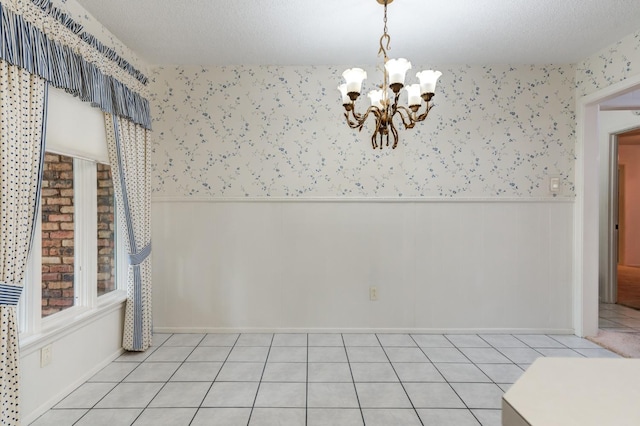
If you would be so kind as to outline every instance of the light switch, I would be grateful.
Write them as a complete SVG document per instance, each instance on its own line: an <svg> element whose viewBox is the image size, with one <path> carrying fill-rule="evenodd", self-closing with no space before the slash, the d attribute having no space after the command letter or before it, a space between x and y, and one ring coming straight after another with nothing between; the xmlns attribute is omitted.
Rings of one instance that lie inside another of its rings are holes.
<svg viewBox="0 0 640 426"><path fill-rule="evenodd" d="M560 178L558 177L551 177L550 180L549 186L550 192L554 193L558 193L560 190Z"/></svg>

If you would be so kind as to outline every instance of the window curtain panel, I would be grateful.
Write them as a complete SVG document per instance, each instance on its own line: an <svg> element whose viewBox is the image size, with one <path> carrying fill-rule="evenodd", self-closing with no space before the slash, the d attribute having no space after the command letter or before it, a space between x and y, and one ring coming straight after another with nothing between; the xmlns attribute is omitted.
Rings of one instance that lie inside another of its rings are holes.
<svg viewBox="0 0 640 426"><path fill-rule="evenodd" d="M127 296L123 342L123 348L130 351L144 351L151 345L152 333L151 286L151 264L150 260L151 246L150 213L150 167L148 153L150 138L150 131L130 120L111 114L105 114L105 121L110 162L112 166L112 176L119 218L124 219L126 230L127 249L129 256Z"/></svg>
<svg viewBox="0 0 640 426"><path fill-rule="evenodd" d="M150 129L151 123L149 101L145 98L147 78L90 34L82 31L82 26L51 4L50 0L0 0L0 58L12 64L17 65L43 78L53 86L60 88L107 113L114 113L127 118Z"/></svg>
<svg viewBox="0 0 640 426"><path fill-rule="evenodd" d="M27 260L33 235L34 222L39 196L42 169L47 86L44 80L19 67L0 60L0 121L1 231L2 239L0 245L0 335L0 396L1 412L0 423L4 425L18 425L20 421L19 411L18 332L16 306L21 295Z"/></svg>

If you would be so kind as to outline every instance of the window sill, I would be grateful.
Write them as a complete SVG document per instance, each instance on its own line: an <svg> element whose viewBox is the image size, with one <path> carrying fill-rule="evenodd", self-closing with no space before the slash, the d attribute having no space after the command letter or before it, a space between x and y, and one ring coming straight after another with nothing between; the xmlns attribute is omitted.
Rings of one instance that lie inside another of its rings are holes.
<svg viewBox="0 0 640 426"><path fill-rule="evenodd" d="M19 337L20 356L28 355L44 346L80 329L91 323L116 310L121 309L126 299L126 291L113 291L112 293L103 296L98 299L98 306L94 308L81 307L69 308L67 311L55 314L53 317L43 320L43 326L41 331L31 334L21 333Z"/></svg>

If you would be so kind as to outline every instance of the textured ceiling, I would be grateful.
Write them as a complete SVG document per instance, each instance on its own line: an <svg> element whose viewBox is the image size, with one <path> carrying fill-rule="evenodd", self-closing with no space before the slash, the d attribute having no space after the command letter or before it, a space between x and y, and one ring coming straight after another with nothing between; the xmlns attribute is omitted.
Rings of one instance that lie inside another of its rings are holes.
<svg viewBox="0 0 640 426"><path fill-rule="evenodd" d="M382 32L383 7L373 0L76 0L115 35L151 64L237 65L241 64L298 65L369 65L377 63L378 40ZM640 28L640 0L397 0L388 6L388 26L391 37L390 57L406 57L415 64L570 63L579 61Z"/></svg>

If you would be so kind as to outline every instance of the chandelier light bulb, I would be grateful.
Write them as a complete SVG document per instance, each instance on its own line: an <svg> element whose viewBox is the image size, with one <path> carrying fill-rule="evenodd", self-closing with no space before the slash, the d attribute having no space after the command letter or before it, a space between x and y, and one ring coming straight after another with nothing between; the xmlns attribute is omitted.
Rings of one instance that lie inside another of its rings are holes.
<svg viewBox="0 0 640 426"><path fill-rule="evenodd" d="M385 64L385 69L388 74L389 78L389 85L396 94L404 86L406 74L408 70L412 67L410 62L404 58L399 58L397 59L389 59Z"/></svg>
<svg viewBox="0 0 640 426"><path fill-rule="evenodd" d="M348 94L347 88L347 84L346 83L338 86L337 88L340 92L342 97L342 104L345 105L351 104L352 100L350 98Z"/></svg>
<svg viewBox="0 0 640 426"><path fill-rule="evenodd" d="M408 103L407 103L410 108L416 106L420 106L422 100L421 97L421 89L420 84L412 84L405 87L408 97Z"/></svg>
<svg viewBox="0 0 640 426"><path fill-rule="evenodd" d="M420 80L421 94L422 95L435 93L435 89L438 78L443 74L439 71L430 70L426 70L416 74L416 77Z"/></svg>
<svg viewBox="0 0 640 426"><path fill-rule="evenodd" d="M376 107L381 110L383 109L382 98L383 100L383 91L381 90L374 90L369 92L367 96L369 97L371 104L371 106Z"/></svg>
<svg viewBox="0 0 640 426"><path fill-rule="evenodd" d="M363 80L367 78L367 74L363 69L359 68L351 68L344 71L342 75L346 82L346 89L351 99L355 101L361 92Z"/></svg>

